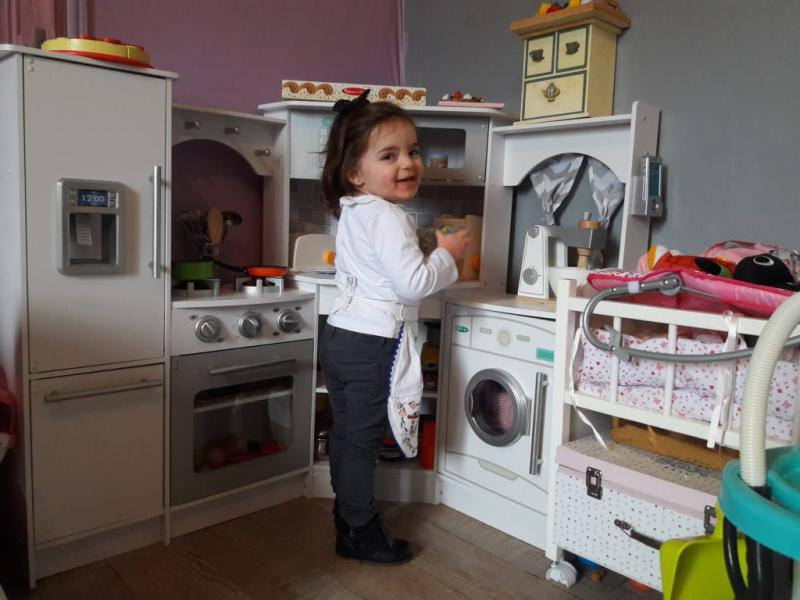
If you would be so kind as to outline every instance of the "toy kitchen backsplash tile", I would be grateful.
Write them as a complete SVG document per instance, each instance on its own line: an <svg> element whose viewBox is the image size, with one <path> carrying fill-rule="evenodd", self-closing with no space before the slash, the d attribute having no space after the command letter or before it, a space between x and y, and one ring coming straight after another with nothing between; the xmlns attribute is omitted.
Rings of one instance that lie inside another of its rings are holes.
<svg viewBox="0 0 800 600"><path fill-rule="evenodd" d="M418 197L401 205L411 215L417 227L424 227L433 225L435 219L443 214L465 215L470 214L482 217L484 188L477 186L460 187L432 186L423 185L420 189ZM290 234L311 233L323 233L335 235L337 223L336 219L324 208L320 200L321 194L321 183L316 180L292 180L290 208Z"/></svg>

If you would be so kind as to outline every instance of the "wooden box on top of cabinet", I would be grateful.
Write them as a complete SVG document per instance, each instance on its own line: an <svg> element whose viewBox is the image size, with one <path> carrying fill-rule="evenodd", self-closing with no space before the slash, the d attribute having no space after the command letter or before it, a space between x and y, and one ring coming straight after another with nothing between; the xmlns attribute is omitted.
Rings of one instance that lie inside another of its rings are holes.
<svg viewBox="0 0 800 600"><path fill-rule="evenodd" d="M617 35L631 23L620 9L615 0L594 0L585 4L544 15L513 22L509 29L522 38L524 47L521 110L521 122L539 122L591 116L612 115Z"/></svg>

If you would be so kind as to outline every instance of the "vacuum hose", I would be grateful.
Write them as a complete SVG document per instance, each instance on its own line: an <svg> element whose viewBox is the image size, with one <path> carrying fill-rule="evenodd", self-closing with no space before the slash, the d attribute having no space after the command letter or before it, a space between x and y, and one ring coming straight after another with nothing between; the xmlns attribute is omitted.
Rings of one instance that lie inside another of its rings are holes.
<svg viewBox="0 0 800 600"><path fill-rule="evenodd" d="M749 366L744 390L742 414L740 428L740 459L742 479L751 487L761 487L766 485L765 423L768 397L775 367L786 342L794 328L800 323L800 292L786 299L778 308L767 322L755 347Z"/></svg>

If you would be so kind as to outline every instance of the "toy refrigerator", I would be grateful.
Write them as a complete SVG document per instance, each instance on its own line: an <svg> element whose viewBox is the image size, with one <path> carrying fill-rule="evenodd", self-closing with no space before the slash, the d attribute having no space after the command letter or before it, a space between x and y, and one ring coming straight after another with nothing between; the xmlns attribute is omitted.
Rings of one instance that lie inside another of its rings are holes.
<svg viewBox="0 0 800 600"><path fill-rule="evenodd" d="M0 361L21 409L21 451L16 454L14 504L21 507L19 539L27 550L31 581L87 560L92 535L163 514L165 316L167 303L165 226L172 74L131 68L27 48L0 45L0 143L3 147L0 186L4 217L0 223L1 270L6 292L0 311Z"/></svg>

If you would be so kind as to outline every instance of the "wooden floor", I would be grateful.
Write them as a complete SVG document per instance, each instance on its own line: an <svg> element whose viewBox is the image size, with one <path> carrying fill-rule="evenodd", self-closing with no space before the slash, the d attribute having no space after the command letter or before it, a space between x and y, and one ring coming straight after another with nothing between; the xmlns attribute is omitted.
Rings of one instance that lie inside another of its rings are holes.
<svg viewBox="0 0 800 600"><path fill-rule="evenodd" d="M390 567L367 565L335 557L331 500L299 499L175 539L170 546L154 545L45 579L31 592L9 593L9 598L58 599L271 599L297 598L403 600L426 598L438 600L463 598L612 599L659 598L660 594L636 590L619 575L609 574L598 584L585 577L568 591L545 581L544 575L549 563L541 551L442 505L406 504L382 504L388 531L412 540L416 557L406 565Z"/></svg>

